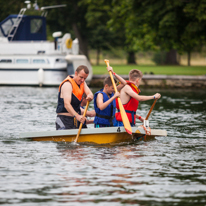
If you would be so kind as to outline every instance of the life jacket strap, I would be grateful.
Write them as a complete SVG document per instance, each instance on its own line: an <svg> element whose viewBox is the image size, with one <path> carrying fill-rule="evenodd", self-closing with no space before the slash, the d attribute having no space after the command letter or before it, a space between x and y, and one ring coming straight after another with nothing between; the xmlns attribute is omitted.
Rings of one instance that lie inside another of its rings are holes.
<svg viewBox="0 0 206 206"><path fill-rule="evenodd" d="M132 121L131 126L134 126L135 124L134 117L136 113L135 111L125 110L126 113L130 113L132 117ZM119 108L118 111L119 112L120 112Z"/></svg>
<svg viewBox="0 0 206 206"><path fill-rule="evenodd" d="M101 118L108 119L110 123L111 126L113 126L113 124L112 120L113 120L115 116L114 115L112 116L101 115L97 113L96 112L96 116Z"/></svg>

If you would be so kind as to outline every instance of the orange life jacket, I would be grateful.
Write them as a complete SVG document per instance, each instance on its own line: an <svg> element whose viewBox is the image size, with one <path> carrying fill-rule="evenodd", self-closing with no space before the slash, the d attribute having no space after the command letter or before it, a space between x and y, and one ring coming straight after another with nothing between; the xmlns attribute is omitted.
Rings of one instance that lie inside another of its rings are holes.
<svg viewBox="0 0 206 206"><path fill-rule="evenodd" d="M69 76L60 84L59 88L58 101L57 109L56 112L59 113L63 113L68 112L64 106L64 99L62 98L60 98L61 92L61 88L64 83L68 81L71 83L72 87L72 95L71 104L74 109L77 113L80 113L80 105L82 100L82 96L84 93L84 83L82 83L79 87L77 84L73 79L73 78Z"/></svg>

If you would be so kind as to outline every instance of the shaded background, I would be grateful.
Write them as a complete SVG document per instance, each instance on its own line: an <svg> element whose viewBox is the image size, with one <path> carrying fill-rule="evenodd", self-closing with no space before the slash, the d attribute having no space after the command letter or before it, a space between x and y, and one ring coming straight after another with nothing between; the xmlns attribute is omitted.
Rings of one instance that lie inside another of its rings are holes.
<svg viewBox="0 0 206 206"><path fill-rule="evenodd" d="M206 1L182 0L167 1L157 0L133 0L129 1L125 0L114 1L103 0L99 1L93 0L72 0L68 1L64 0L59 1L57 0L37 0L38 7L65 4L67 7L49 10L47 18L47 33L48 39L52 40L52 33L56 31L68 32L72 34L73 40L76 36L79 40L81 52L86 55L89 59L97 59L92 62L98 65L102 55L108 54L121 60L124 56L125 63L132 64L138 63L140 58L140 63L143 55L146 64L156 63L154 64L172 65L185 64L190 65L191 53L196 60L195 63L205 65L204 59L206 55L205 49L206 17ZM0 22L10 14L17 14L21 8L25 7L24 1L20 1L8 0L7 2L0 0ZM27 10L26 14L36 14L40 15L41 11L31 11Z"/></svg>

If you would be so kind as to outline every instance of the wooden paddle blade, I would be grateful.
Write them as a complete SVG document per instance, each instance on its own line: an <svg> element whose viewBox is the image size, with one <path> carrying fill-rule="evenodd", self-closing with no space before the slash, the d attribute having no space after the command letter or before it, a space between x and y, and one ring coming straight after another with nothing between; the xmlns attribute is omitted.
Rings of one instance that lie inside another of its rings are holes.
<svg viewBox="0 0 206 206"><path fill-rule="evenodd" d="M124 108L119 97L118 96L118 101L120 112L124 126L125 129L128 134L132 134L132 130L131 125L128 118Z"/></svg>
<svg viewBox="0 0 206 206"><path fill-rule="evenodd" d="M115 84L113 76L111 71L109 71L109 74L114 88L115 92L117 92L116 84ZM109 66L110 68L109 62L110 61L106 59L104 60L108 68Z"/></svg>
<svg viewBox="0 0 206 206"><path fill-rule="evenodd" d="M77 142L82 128L83 124L81 122L79 129L75 140L73 141L76 142ZM85 117L89 104L89 101L87 101L86 107L83 114L83 117Z"/></svg>
<svg viewBox="0 0 206 206"><path fill-rule="evenodd" d="M109 66L109 60L105 59L104 61L106 64L108 68Z"/></svg>
<svg viewBox="0 0 206 206"><path fill-rule="evenodd" d="M118 101L120 112L124 126L125 129L127 133L131 135L132 133L132 131L131 126L126 113L124 108L119 97L118 96ZM114 80L113 76L111 71L109 71L110 76L115 92L117 92L117 88L115 83ZM108 68L110 66L109 64L109 60L106 59L104 60Z"/></svg>

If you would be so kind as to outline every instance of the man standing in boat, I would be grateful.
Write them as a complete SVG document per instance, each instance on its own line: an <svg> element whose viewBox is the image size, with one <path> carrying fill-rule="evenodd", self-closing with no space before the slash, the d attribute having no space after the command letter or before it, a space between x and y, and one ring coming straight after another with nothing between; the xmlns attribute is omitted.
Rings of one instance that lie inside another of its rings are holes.
<svg viewBox="0 0 206 206"><path fill-rule="evenodd" d="M82 116L80 107L82 99L83 94L85 93L87 97L86 96L87 101L91 101L93 98L93 94L87 85L85 81L89 74L89 70L86 66L82 65L77 68L73 77L69 76L59 85L58 102L56 112L57 113L56 124L56 130L71 129L76 129L79 127L80 123L84 123L86 121L86 117ZM90 116L94 116L88 112L87 115Z"/></svg>
<svg viewBox="0 0 206 206"><path fill-rule="evenodd" d="M113 93L114 92L114 88L110 76L104 79L104 88L99 91L95 93L94 98L94 107L96 114L94 121L95 125L95 128L104 127L109 127L114 125L115 120L116 104L115 99L120 96L120 93L119 92ZM115 77L122 83L117 86L117 91L119 91L126 85L126 81L121 77L115 73L113 71L112 67L108 67L107 70L112 72Z"/></svg>
<svg viewBox="0 0 206 206"><path fill-rule="evenodd" d="M154 94L155 95L147 96L139 95L140 91L138 87L139 87L141 81L143 76L142 72L139 70L134 69L129 72L129 81L127 81L127 85L121 90L120 97L122 103L127 115L131 125L132 127L133 125L134 127L136 118L143 122L144 120L144 118L136 114L136 111L138 107L139 101L145 101L154 99L158 99L162 96L158 93ZM115 115L117 122L116 120L115 126L123 126L122 118L120 112L119 108L118 101L116 101L116 104L118 112Z"/></svg>

